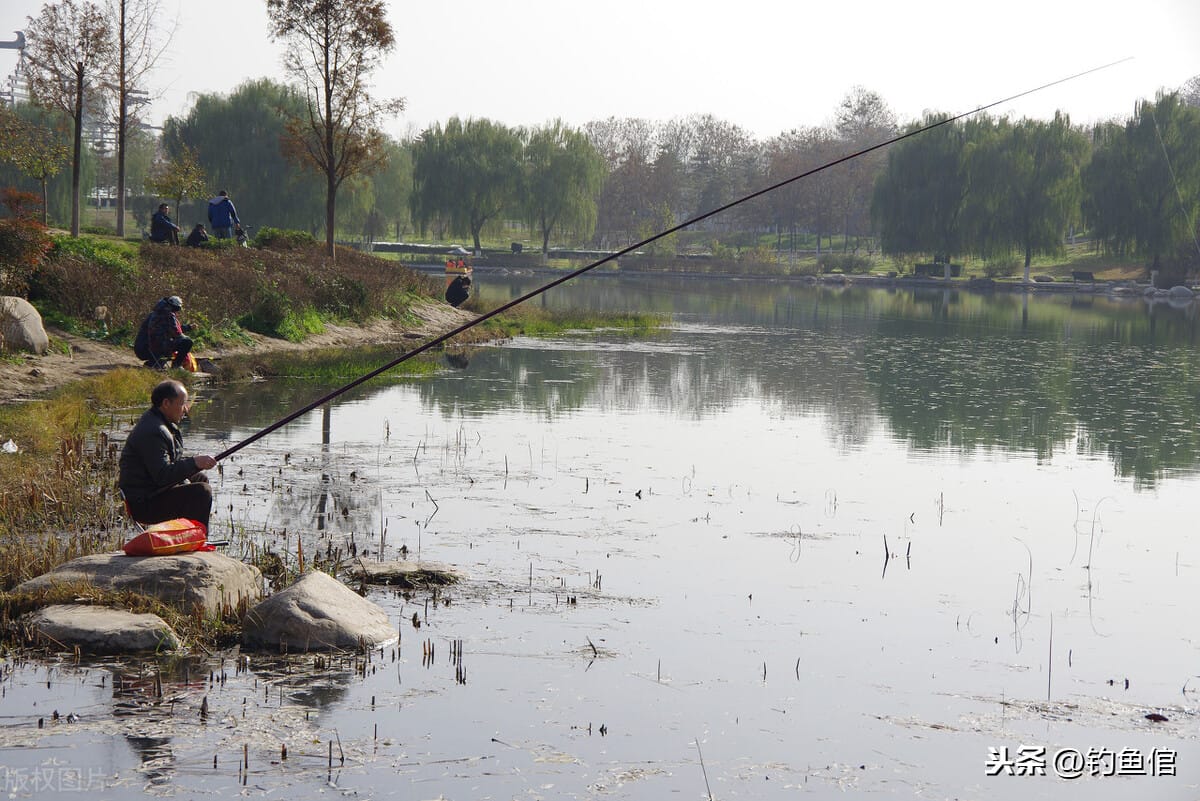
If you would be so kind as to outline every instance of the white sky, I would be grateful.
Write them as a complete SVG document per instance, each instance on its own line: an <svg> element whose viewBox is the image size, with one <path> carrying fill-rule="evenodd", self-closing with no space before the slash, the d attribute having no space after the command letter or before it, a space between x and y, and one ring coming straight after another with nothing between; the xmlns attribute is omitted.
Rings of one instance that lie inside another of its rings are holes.
<svg viewBox="0 0 1200 801"><path fill-rule="evenodd" d="M607 0L590 5L564 0L448 0L404 3L388 0L398 45L374 80L377 95L406 97L408 107L391 128L398 135L459 115L491 118L509 125L539 124L559 116L573 126L611 116L665 120L692 113L709 113L739 125L762 140L794 127L827 124L841 98L857 83L880 94L904 122L928 110L961 112L1101 64L1132 56L1132 61L1001 107L992 112L1043 118L1062 108L1077 123L1130 115L1135 102L1200 74L1200 0L996 0L985 5L977 0L823 0L741 0L719 6L675 0ZM267 36L266 4L260 0L161 0L166 28L178 22L170 48L152 79L157 97L150 117L185 114L195 92L227 92L248 78L282 77L279 46ZM42 0L0 0L0 38L8 39L42 8ZM0 76L6 76L16 63L16 51L0 50Z"/></svg>

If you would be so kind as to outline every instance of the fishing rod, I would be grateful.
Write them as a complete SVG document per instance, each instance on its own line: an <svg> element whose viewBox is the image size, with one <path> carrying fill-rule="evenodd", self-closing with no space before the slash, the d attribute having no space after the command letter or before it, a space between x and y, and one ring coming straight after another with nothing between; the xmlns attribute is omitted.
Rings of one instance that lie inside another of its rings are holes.
<svg viewBox="0 0 1200 801"><path fill-rule="evenodd" d="M374 378L407 360L431 349L489 319L595 268L639 249L671 234L800 180L885 147L992 108L1118 65L1133 58L1127 57L1040 85L921 127L859 150L773 184L682 222L568 273L432 339L290 413L216 455L215 459L220 461L346 392Z"/></svg>

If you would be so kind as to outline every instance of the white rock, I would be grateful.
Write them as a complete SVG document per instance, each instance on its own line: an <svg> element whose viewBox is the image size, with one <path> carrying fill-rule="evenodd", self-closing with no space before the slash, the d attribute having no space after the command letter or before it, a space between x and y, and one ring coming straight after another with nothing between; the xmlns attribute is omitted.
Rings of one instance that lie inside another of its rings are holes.
<svg viewBox="0 0 1200 801"><path fill-rule="evenodd" d="M272 596L249 611L243 619L243 642L244 646L292 652L298 651L370 648L395 639L398 635L384 610L322 571L312 571L288 588Z"/></svg>
<svg viewBox="0 0 1200 801"><path fill-rule="evenodd" d="M166 556L130 557L120 552L85 556L59 566L50 572L20 584L16 591L34 592L57 586L80 583L113 590L130 590L156 598L189 614L197 610L209 616L250 604L262 597L262 578L259 569L216 552L195 552Z"/></svg>
<svg viewBox="0 0 1200 801"><path fill-rule="evenodd" d="M11 296L2 296L0 300L0 349L7 349L11 351L27 351L44 356L49 350L49 339L45 331L40 314L30 303L22 298Z"/></svg>
<svg viewBox="0 0 1200 801"><path fill-rule="evenodd" d="M180 644L177 635L161 618L153 614L137 614L122 610L105 607L73 604L60 604L46 607L26 616L24 621L51 645L71 649L78 647L81 652L91 654L116 654L177 649Z"/></svg>

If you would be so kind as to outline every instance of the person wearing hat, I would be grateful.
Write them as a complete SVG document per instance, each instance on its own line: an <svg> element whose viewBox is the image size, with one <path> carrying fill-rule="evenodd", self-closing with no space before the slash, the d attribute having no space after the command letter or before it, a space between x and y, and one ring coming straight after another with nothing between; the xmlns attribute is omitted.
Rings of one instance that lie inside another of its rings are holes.
<svg viewBox="0 0 1200 801"><path fill-rule="evenodd" d="M240 221L235 208L226 190L222 190L208 202L208 218L215 236L219 239L228 239L232 237L234 226L240 226Z"/></svg>
<svg viewBox="0 0 1200 801"><path fill-rule="evenodd" d="M152 242L178 245L180 228L170 218L168 204L162 203L152 218L149 238Z"/></svg>
<svg viewBox="0 0 1200 801"><path fill-rule="evenodd" d="M191 407L187 390L179 381L167 380L158 384L151 392L151 407L141 417L128 436L120 454L118 483L132 518L145 525L183 517L208 525L212 506L212 490L203 471L217 465L211 455L183 456L183 438L178 425Z"/></svg>
<svg viewBox="0 0 1200 801"><path fill-rule="evenodd" d="M154 360L160 364L173 357L171 367L185 367L194 342L184 333L191 330L191 326L180 325L179 314L182 310L182 299L178 296L163 297L157 302L147 322L148 346Z"/></svg>

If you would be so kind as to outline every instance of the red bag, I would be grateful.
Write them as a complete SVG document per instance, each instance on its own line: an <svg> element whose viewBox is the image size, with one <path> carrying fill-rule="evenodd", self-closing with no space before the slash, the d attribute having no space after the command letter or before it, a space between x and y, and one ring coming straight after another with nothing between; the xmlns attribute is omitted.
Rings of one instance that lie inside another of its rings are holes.
<svg viewBox="0 0 1200 801"><path fill-rule="evenodd" d="M216 546L207 544L207 529L203 523L191 519L179 518L147 526L142 532L124 545L123 550L127 556L158 556L197 551L214 551Z"/></svg>

